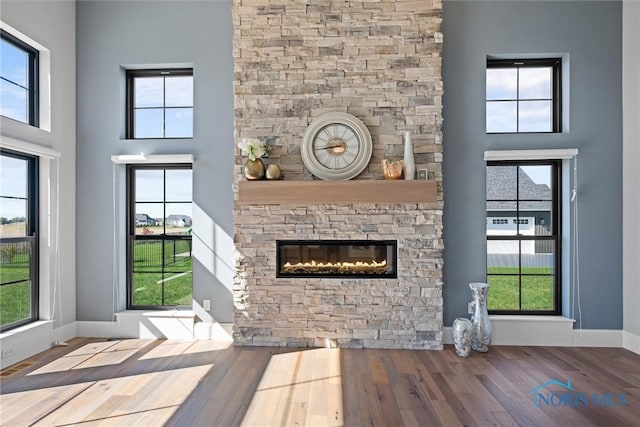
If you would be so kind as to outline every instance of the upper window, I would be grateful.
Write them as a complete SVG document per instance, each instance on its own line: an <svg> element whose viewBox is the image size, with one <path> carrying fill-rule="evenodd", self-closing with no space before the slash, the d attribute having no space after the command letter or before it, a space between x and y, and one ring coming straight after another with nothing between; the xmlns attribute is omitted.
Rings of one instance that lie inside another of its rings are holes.
<svg viewBox="0 0 640 427"><path fill-rule="evenodd" d="M134 139L152 139L191 138L193 134L193 69L168 69L166 70L131 70L127 72L127 138Z"/></svg>
<svg viewBox="0 0 640 427"><path fill-rule="evenodd" d="M38 319L38 212L37 193L38 159L39 158L5 150L0 150L0 331L5 331Z"/></svg>
<svg viewBox="0 0 640 427"><path fill-rule="evenodd" d="M559 161L513 161L489 162L486 170L487 200L486 204L487 224L486 228L487 246L487 282L492 286L488 296L488 307L491 313L506 314L560 314L560 239L562 234L560 228L560 167Z"/></svg>
<svg viewBox="0 0 640 427"><path fill-rule="evenodd" d="M516 60L488 60L486 74L486 133L556 133L561 132L561 59Z"/></svg>
<svg viewBox="0 0 640 427"><path fill-rule="evenodd" d="M1 31L0 52L0 115L34 126L38 126L38 74L37 70L38 64L38 51L5 31Z"/></svg>
<svg viewBox="0 0 640 427"><path fill-rule="evenodd" d="M128 170L128 197L129 201L128 218L127 279L128 308L138 309L151 308L162 308L179 306L192 307L192 175L191 164L165 166L159 165L129 165Z"/></svg>

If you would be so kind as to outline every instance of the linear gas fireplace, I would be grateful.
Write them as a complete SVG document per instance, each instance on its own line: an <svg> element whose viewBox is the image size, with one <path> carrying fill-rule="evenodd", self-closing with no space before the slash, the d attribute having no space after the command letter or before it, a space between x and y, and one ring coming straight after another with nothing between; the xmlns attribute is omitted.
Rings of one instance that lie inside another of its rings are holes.
<svg viewBox="0 0 640 427"><path fill-rule="evenodd" d="M277 248L277 277L342 277L365 278L397 278L397 241L393 240L376 241L367 240L281 240L276 242Z"/></svg>

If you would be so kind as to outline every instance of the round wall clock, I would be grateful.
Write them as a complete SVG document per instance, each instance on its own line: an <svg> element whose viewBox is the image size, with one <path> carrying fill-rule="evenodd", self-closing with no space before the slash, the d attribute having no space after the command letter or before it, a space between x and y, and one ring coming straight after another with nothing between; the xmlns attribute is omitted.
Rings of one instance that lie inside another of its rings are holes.
<svg viewBox="0 0 640 427"><path fill-rule="evenodd" d="M372 142L370 133L364 124L357 118L349 114L341 112L331 112L319 116L305 131L302 142L301 153L303 162L313 175L324 180L346 180L354 178L362 172L369 163L372 153Z"/></svg>

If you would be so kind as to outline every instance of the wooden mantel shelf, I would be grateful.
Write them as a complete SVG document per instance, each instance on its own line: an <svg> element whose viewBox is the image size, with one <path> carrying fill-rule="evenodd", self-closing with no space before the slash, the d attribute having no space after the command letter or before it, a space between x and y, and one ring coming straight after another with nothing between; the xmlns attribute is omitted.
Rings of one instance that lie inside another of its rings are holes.
<svg viewBox="0 0 640 427"><path fill-rule="evenodd" d="M340 181L309 181L239 181L238 203L242 205L295 204L366 203L431 203L437 201L437 185L435 181L415 180L411 181L401 180L362 180Z"/></svg>

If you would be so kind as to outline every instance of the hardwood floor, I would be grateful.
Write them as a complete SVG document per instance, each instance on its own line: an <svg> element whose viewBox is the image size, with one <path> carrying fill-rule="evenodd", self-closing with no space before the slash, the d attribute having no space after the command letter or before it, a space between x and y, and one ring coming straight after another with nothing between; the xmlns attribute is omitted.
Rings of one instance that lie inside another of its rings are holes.
<svg viewBox="0 0 640 427"><path fill-rule="evenodd" d="M236 348L212 341L185 342L160 340L104 340L79 338L70 341L68 347L56 347L29 359L33 364L0 381L0 424L10 426L122 425L129 426L287 426L302 425L325 426L426 426L491 425L554 426L640 426L640 356L622 349L592 348L493 347L488 354L474 353L467 359L457 357L451 345L440 351L316 349ZM558 382L544 386L537 395L533 390L551 380Z"/></svg>

